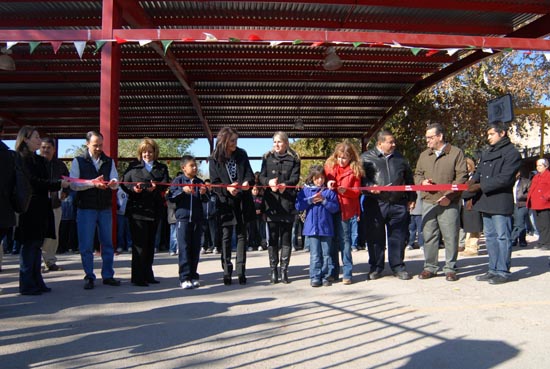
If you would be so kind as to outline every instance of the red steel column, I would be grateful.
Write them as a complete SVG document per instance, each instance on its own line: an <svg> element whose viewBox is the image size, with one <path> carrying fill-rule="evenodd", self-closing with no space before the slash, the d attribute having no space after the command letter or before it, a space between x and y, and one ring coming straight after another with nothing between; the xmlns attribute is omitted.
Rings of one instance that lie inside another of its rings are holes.
<svg viewBox="0 0 550 369"><path fill-rule="evenodd" d="M104 136L104 151L109 156L117 163L118 161L118 142L119 118L121 46L114 42L107 42L101 50L100 102L100 131ZM102 38L106 40L113 40L113 28L120 28L121 19L120 14L120 10L114 0L103 0L102 19ZM116 250L117 231L116 196L116 192L113 192L113 200L112 215L113 221L112 234L113 244Z"/></svg>

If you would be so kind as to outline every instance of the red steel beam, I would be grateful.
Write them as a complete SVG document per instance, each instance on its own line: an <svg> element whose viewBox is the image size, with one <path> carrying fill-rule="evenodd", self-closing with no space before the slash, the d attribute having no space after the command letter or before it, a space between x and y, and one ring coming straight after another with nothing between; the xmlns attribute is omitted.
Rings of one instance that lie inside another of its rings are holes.
<svg viewBox="0 0 550 369"><path fill-rule="evenodd" d="M296 40L301 40L306 43L324 41L328 44L336 42L390 43L397 42L401 45L439 49L444 48L463 48L468 47L501 49L540 50L545 51L550 50L550 40L534 38L474 36L436 34L373 32L320 31L316 30L252 30L230 29L119 29L113 30L113 36L136 42L144 39L156 41L165 40L190 40L205 41L205 33L211 33L223 42L231 38L246 39L253 34L263 40L270 41L282 41L290 43ZM0 30L0 41L64 41L87 40L91 41L105 39L98 31L92 30L86 31L64 30ZM544 26L546 33L540 37L550 33L550 22Z"/></svg>

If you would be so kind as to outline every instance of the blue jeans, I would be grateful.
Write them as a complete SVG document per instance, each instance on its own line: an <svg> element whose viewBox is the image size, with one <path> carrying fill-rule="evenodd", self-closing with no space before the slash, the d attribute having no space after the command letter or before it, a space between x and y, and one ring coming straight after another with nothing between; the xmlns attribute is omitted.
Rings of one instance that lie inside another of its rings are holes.
<svg viewBox="0 0 550 369"><path fill-rule="evenodd" d="M489 259L489 273L507 278L510 276L512 244L511 239L512 217L507 215L497 215L483 214L483 225Z"/></svg>
<svg viewBox="0 0 550 369"><path fill-rule="evenodd" d="M335 222L334 223L335 233L334 237L335 243L332 247L332 253L333 261L335 266L333 275L337 280L339 272L339 266L338 251L340 252L343 266L343 279L352 279L353 264L351 246L351 241L350 220L343 221L341 218L341 214L339 211L334 217Z"/></svg>
<svg viewBox="0 0 550 369"><path fill-rule="evenodd" d="M42 253L41 248L44 239L39 240L34 240L23 243L21 248L20 263L19 286L20 293L28 293L39 292L46 288L45 284L42 277L41 270Z"/></svg>
<svg viewBox="0 0 550 369"><path fill-rule="evenodd" d="M419 246L423 246L424 244L423 234L422 229L422 215L411 215L410 219L409 228L409 238L408 245L413 246L418 234L418 238L417 241Z"/></svg>
<svg viewBox="0 0 550 369"><path fill-rule="evenodd" d="M350 237L351 245L352 249L356 249L358 245L358 223L357 216L354 216L349 220L350 224Z"/></svg>
<svg viewBox="0 0 550 369"><path fill-rule="evenodd" d="M121 248L125 251L132 247L132 240L131 235L128 218L125 215L117 214L117 248Z"/></svg>
<svg viewBox="0 0 550 369"><path fill-rule="evenodd" d="M310 278L312 282L320 282L325 280L332 275L334 267L331 255L331 247L332 237L328 236L306 236L310 247Z"/></svg>
<svg viewBox="0 0 550 369"><path fill-rule="evenodd" d="M172 253L176 253L177 250L178 252L177 233L177 223L172 223L174 224L170 224L170 233L169 252Z"/></svg>
<svg viewBox="0 0 550 369"><path fill-rule="evenodd" d="M85 278L90 278L95 280L96 277L93 271L94 262L93 247L95 233L97 228L99 239L101 246L102 268L101 274L103 279L112 278L114 275L113 262L114 253L112 241L112 217L111 208L102 210L88 209L77 209L77 226L79 246L83 268L85 273Z"/></svg>
<svg viewBox="0 0 550 369"><path fill-rule="evenodd" d="M515 206L514 205L513 223L513 227L511 237L513 243L517 242L520 245L527 245L526 238L527 228L527 224L529 221L529 209L526 207L517 208L519 207Z"/></svg>

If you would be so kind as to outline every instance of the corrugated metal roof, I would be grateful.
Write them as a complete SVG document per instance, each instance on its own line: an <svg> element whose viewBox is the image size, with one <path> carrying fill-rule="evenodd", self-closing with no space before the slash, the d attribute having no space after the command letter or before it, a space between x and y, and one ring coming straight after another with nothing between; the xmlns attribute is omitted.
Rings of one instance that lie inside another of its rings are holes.
<svg viewBox="0 0 550 369"><path fill-rule="evenodd" d="M442 48L447 47L440 35L515 36L537 38L550 33L550 0L493 0L343 1L141 1L121 0L116 2L122 9L121 30L198 30L223 31L229 36L240 31L268 36L270 31L288 31L288 37L311 31L338 32L342 37L352 32L363 32L365 41L360 45L320 38L301 43L286 38L285 43L275 46L265 41L221 39L217 42L177 39L170 45L168 57L182 73L178 79L163 55L150 46L140 46L135 40L121 44L120 119L119 133L122 138L149 135L153 137L203 137L227 125L237 128L243 137L270 137L274 130L284 130L294 137L354 137L372 135L410 96L455 72L489 55L464 47L455 53L421 50L383 45L373 40L382 32L386 35L397 34L435 35L434 42ZM41 41L24 39L10 49L17 71L0 71L0 118L5 122L7 136L12 138L22 124L36 124L44 134L67 138L83 136L85 131L99 127L101 58L92 39L88 41L81 60L74 45L66 39L55 54L51 42L43 42L31 55L27 41ZM102 24L102 1L59 1L0 1L0 36L7 30L99 30ZM334 47L343 64L339 70L329 71L322 68L328 45ZM297 119L303 120L304 130L296 130L294 124ZM7 39L0 38L0 47L5 47ZM312 48L314 41L325 44Z"/></svg>

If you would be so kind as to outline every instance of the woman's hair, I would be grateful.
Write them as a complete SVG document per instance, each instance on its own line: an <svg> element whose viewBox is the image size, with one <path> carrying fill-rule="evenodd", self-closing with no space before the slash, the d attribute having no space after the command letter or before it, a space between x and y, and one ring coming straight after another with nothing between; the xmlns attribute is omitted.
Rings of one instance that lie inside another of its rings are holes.
<svg viewBox="0 0 550 369"><path fill-rule="evenodd" d="M333 168L338 164L337 160L340 155L347 154L349 157L350 161L349 165L355 176L360 178L360 177L364 176L364 172L357 149L355 147L353 144L346 140L336 145L334 152L327 160L326 163L329 167Z"/></svg>
<svg viewBox="0 0 550 369"><path fill-rule="evenodd" d="M300 159L298 153L293 150L290 146L289 141L288 134L282 131L278 131L274 133L273 138L274 140L277 136L278 137L286 144L287 148L287 153L296 159ZM264 154L264 158L267 158L270 154L274 154L274 150L273 148Z"/></svg>
<svg viewBox="0 0 550 369"><path fill-rule="evenodd" d="M476 167L475 163L473 159L469 157L466 157L465 159L467 167L468 172L474 172L476 168ZM471 171L470 169L471 166Z"/></svg>
<svg viewBox="0 0 550 369"><path fill-rule="evenodd" d="M25 143L25 139L30 139L32 135L37 129L33 126L22 126L17 135L15 146L15 151L16 151L24 155L29 155L30 151L26 142Z"/></svg>
<svg viewBox="0 0 550 369"><path fill-rule="evenodd" d="M321 175L326 178L325 174L324 169L322 165L316 165L316 164L310 166L309 172L304 182L308 185L312 185L313 183L314 178L319 176Z"/></svg>
<svg viewBox="0 0 550 369"><path fill-rule="evenodd" d="M157 143L152 139L147 137L145 137L139 145L137 151L137 158L140 162L142 160L142 156L143 152L150 148L153 150L153 160L157 160L159 156L159 147Z"/></svg>
<svg viewBox="0 0 550 369"><path fill-rule="evenodd" d="M228 161L229 157L227 157L227 149L228 143L232 136L236 134L238 138L238 133L236 129L229 127L223 127L219 132L217 136L216 141L215 148L211 156L218 162L224 164Z"/></svg>

